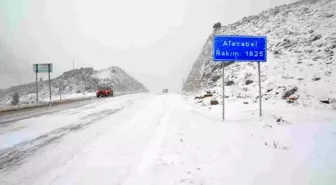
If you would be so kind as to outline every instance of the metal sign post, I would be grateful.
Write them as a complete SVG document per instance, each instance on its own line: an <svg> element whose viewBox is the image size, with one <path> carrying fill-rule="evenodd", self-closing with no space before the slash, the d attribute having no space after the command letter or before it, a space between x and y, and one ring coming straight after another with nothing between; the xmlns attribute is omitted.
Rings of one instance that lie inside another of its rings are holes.
<svg viewBox="0 0 336 185"><path fill-rule="evenodd" d="M224 89L225 91L224 76L224 62L235 62L239 61L250 62L258 62L259 87L259 104L260 116L262 116L261 93L260 67L260 62L267 62L267 38L262 36L237 36L229 35L231 36L219 35L215 35L213 41L213 61L218 62L222 62L223 78L223 121L224 119L225 111L224 107L225 97Z"/></svg>
<svg viewBox="0 0 336 185"><path fill-rule="evenodd" d="M261 85L261 76L260 72L261 74L260 69L260 62L258 62L258 74L259 88L259 114L261 118L262 114L262 100Z"/></svg>
<svg viewBox="0 0 336 185"><path fill-rule="evenodd" d="M51 68L51 64L48 64L48 71L49 85L49 90L50 100L50 104L52 100L51 97L51 81L50 76Z"/></svg>
<svg viewBox="0 0 336 185"><path fill-rule="evenodd" d="M36 65L36 103L38 103L38 69ZM37 65L37 64L36 64Z"/></svg>
<svg viewBox="0 0 336 185"><path fill-rule="evenodd" d="M224 78L225 80L224 71L224 65L222 62L221 66L222 64L222 89L223 87L222 92L223 99L222 114L222 120L225 120L225 85Z"/></svg>

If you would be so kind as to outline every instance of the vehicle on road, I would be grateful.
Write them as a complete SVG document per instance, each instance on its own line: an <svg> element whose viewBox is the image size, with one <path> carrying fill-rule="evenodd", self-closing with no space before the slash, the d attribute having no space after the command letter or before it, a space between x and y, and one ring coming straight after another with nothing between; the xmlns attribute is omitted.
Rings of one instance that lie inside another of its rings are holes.
<svg viewBox="0 0 336 185"><path fill-rule="evenodd" d="M96 95L99 99L99 97L104 97L113 96L113 90L110 88L100 88L96 91Z"/></svg>
<svg viewBox="0 0 336 185"><path fill-rule="evenodd" d="M168 89L163 89L163 93L168 93Z"/></svg>

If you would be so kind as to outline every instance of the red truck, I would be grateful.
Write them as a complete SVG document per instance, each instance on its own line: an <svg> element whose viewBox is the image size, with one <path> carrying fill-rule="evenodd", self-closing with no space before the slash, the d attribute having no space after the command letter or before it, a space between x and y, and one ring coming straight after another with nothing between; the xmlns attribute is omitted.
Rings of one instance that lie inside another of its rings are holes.
<svg viewBox="0 0 336 185"><path fill-rule="evenodd" d="M101 88L96 91L96 95L99 99L99 97L104 97L113 96L113 90L110 88Z"/></svg>

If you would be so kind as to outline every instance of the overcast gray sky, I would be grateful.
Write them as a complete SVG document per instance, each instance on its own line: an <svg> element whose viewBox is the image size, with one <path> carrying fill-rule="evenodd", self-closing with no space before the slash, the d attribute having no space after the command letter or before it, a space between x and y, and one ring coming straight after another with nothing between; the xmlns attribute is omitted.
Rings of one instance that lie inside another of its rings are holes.
<svg viewBox="0 0 336 185"><path fill-rule="evenodd" d="M211 32L214 23L220 21L223 25L232 23L246 16L257 14L268 8L287 3L293 2L295 0L0 0L0 88L5 88L10 86L34 81L35 76L32 71L32 64L50 62L54 63L54 72L51 76L56 77L65 71L72 69L72 62L75 58L75 67L92 67L96 69L100 69L112 66L119 66L136 78L152 91L159 91L166 87L174 91L180 91L183 76L187 76L191 66L196 59L206 39Z"/></svg>

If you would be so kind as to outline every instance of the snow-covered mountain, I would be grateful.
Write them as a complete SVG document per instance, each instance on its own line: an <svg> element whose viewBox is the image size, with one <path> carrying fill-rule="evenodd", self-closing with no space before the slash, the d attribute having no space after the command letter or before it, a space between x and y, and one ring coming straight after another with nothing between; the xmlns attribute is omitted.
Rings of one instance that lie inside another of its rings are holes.
<svg viewBox="0 0 336 185"><path fill-rule="evenodd" d="M113 66L109 68L95 71L93 68L84 68L76 69L69 71L65 72L60 76L56 78L51 80L52 94L54 96L60 95L60 90L62 95L76 93L94 92L98 88L103 86L106 87L110 87L117 93L127 93L146 92L148 91L144 85L139 82L134 78L118 67ZM25 101L29 103L35 102L36 94L36 83L34 82L32 83L10 87L9 89L3 90L2 95L2 103L9 103L11 100L11 95L16 91L18 91L20 95L20 99ZM40 99L48 99L49 95L49 84L48 80L44 81L39 81L38 83L39 95Z"/></svg>
<svg viewBox="0 0 336 185"><path fill-rule="evenodd" d="M285 94L297 99L293 105L309 107L325 107L330 108L336 101L336 77L335 73L336 65L336 0L306 0L287 5L280 6L269 10L264 11L258 15L244 18L237 22L220 28L216 30L210 35L192 68L184 87L185 92L194 94L202 93L207 90L212 90L218 99L222 99L222 78L221 64L212 61L212 41L214 35L266 35L268 38L268 61L261 64L262 96L264 100L271 101L286 101L282 99ZM226 95L229 101L240 99L244 99L254 102L258 95L258 78L257 63L226 63L225 72ZM323 101L330 104L320 103ZM293 93L287 93L289 90Z"/></svg>

